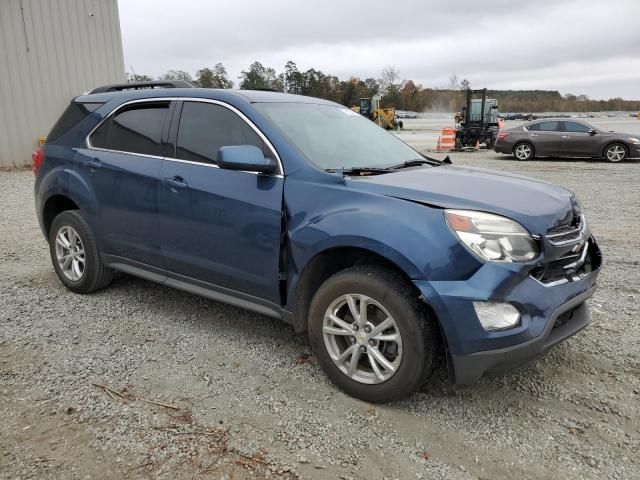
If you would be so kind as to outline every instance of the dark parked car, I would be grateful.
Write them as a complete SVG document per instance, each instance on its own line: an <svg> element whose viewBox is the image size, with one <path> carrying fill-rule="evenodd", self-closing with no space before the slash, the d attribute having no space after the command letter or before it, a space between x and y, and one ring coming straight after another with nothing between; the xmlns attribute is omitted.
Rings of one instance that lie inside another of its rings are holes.
<svg viewBox="0 0 640 480"><path fill-rule="evenodd" d="M391 134L343 106L319 99L270 92L177 88L95 93L74 98L34 160L36 209L58 279L73 292L88 293L107 286L116 270L284 320L300 332L308 332L312 348L325 373L348 394L372 402L387 402L413 391L429 377L443 351L453 383L472 383L488 372L498 372L519 366L584 328L590 321L585 301L593 294L601 261L601 253L573 194L562 188L515 175L453 165L424 157Z"/></svg>
<svg viewBox="0 0 640 480"><path fill-rule="evenodd" d="M518 160L529 160L537 156L580 157L603 158L611 162L621 162L627 158L640 157L640 139L638 135L611 132L597 128L583 121L560 119L545 119L505 130L499 132L494 148L497 153L513 154L514 158Z"/></svg>

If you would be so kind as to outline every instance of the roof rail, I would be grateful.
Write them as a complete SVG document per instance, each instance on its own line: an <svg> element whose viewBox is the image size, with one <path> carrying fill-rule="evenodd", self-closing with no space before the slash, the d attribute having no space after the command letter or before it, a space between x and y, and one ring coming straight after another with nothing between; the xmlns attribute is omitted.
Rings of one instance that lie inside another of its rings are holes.
<svg viewBox="0 0 640 480"><path fill-rule="evenodd" d="M96 88L90 91L89 94L130 90L161 88L196 88L196 86L189 82L181 80L169 80L163 81L149 81L126 83L121 83L102 86Z"/></svg>

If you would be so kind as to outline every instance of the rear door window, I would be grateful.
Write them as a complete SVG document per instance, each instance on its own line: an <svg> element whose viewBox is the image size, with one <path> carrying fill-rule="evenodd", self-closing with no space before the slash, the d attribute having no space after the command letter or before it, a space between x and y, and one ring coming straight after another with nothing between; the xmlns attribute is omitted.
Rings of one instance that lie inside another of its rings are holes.
<svg viewBox="0 0 640 480"><path fill-rule="evenodd" d="M176 158L205 163L216 163L217 153L221 146L252 145L261 149L267 158L272 156L267 147L260 137L245 121L232 111L222 106L209 103L188 101L183 104L177 137L176 148Z"/></svg>
<svg viewBox="0 0 640 480"><path fill-rule="evenodd" d="M538 124L539 126L539 130L541 131L545 131L550 132L559 131L559 123L561 122L555 121L545 121L547 122L542 122Z"/></svg>
<svg viewBox="0 0 640 480"><path fill-rule="evenodd" d="M169 103L150 104L138 105L117 112L109 122L106 144L106 149L132 153L159 156L163 156L162 132L166 121L169 109ZM104 133L98 128L92 137L92 145L97 147L94 137L98 143L103 142Z"/></svg>
<svg viewBox="0 0 640 480"><path fill-rule="evenodd" d="M563 130L567 132L586 133L587 133L591 130L588 126L581 124L577 122L563 122L563 126L564 126Z"/></svg>

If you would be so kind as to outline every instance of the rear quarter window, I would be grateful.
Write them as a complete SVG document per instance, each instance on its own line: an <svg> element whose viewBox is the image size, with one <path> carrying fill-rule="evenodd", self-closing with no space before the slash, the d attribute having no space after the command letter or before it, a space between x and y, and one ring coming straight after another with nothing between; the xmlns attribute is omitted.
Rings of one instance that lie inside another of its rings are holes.
<svg viewBox="0 0 640 480"><path fill-rule="evenodd" d="M84 103L72 101L68 106L55 124L47 136L46 141L49 142L57 139L76 125L87 116L101 106L103 103Z"/></svg>

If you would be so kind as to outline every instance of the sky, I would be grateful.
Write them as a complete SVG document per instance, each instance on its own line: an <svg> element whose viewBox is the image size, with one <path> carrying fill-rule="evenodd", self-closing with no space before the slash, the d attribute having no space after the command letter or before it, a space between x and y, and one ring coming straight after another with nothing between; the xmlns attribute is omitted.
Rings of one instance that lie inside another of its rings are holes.
<svg viewBox="0 0 640 480"><path fill-rule="evenodd" d="M594 99L621 98L640 101L640 0L457 0L449 2L426 0L379 1L341 0L214 0L118 0L126 70L155 77L171 69L185 70L193 75L200 68L223 62L237 88L239 73L256 60L281 72L287 60L293 60L300 70L315 68L344 79L354 76L362 78L378 78L388 64L399 70L400 77L428 87L445 87L453 73L470 81L472 88L558 90L562 93L585 94Z"/></svg>

